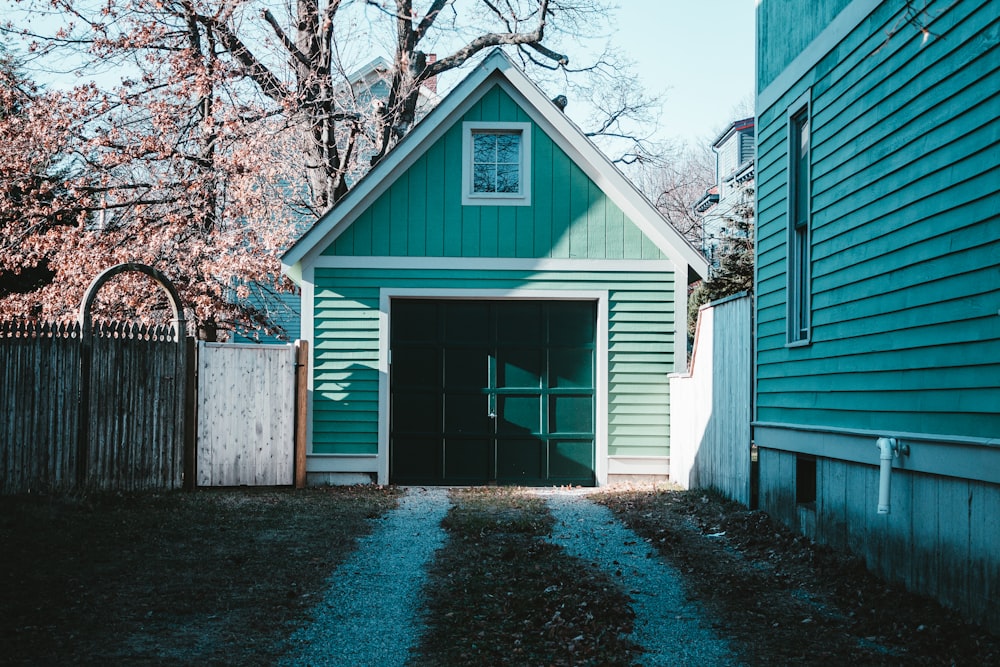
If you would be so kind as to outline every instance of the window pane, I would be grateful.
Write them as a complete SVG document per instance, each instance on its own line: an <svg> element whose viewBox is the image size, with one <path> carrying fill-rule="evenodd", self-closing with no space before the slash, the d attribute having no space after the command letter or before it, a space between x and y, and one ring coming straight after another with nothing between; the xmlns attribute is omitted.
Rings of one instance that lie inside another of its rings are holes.
<svg viewBox="0 0 1000 667"><path fill-rule="evenodd" d="M481 164L475 164L473 174L473 192L482 193L497 192L495 165L490 164L483 165Z"/></svg>
<svg viewBox="0 0 1000 667"><path fill-rule="evenodd" d="M496 152L497 135L492 134L476 133L473 137L474 164L478 164L491 163L495 162Z"/></svg>
<svg viewBox="0 0 1000 667"><path fill-rule="evenodd" d="M519 164L520 144L520 135L516 134L502 134L496 135L497 143L497 163Z"/></svg>
<svg viewBox="0 0 1000 667"><path fill-rule="evenodd" d="M509 193L517 193L519 190L519 165L515 164L499 164L496 168L496 192Z"/></svg>

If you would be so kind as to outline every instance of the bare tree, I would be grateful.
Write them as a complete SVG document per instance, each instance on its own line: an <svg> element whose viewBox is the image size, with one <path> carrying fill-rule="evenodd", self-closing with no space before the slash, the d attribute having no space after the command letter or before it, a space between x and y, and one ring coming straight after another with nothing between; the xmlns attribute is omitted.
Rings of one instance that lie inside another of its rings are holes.
<svg viewBox="0 0 1000 667"><path fill-rule="evenodd" d="M43 300L45 316L69 317L89 276L120 259L158 261L171 267L172 276L205 330L267 323L267 313L246 300L252 285L280 283L276 251L292 237L301 214L314 219L346 194L354 177L381 159L413 125L424 84L434 77L460 67L491 47L508 46L526 65L569 81L584 73L625 83L603 98L593 134L635 143L621 153L640 154L642 135L625 121L653 107L608 56L572 70L556 39L592 32L610 11L603 0L427 0L419 5L410 0L290 0L283 6L252 0L8 0L15 10L0 27L0 32L25 38L26 67L82 72L84 84L48 93L36 103L31 135L20 132L21 120L13 119L2 128L14 147L26 136L46 137L44 162L68 165L64 203L72 206L75 224L43 234L24 227L23 217L10 220L7 239L22 238L17 255L36 263L43 257L56 274L38 295L22 294L5 309L16 313L34 297ZM351 75L357 63L357 43L366 43L370 33L388 34L392 58L385 100L373 106ZM59 24L58 30L42 30L36 16L47 16L42 25Z"/></svg>

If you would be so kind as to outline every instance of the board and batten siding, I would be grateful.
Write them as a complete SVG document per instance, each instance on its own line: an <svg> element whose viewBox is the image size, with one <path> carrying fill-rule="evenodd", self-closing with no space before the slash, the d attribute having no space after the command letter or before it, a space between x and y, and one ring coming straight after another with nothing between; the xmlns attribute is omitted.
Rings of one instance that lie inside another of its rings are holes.
<svg viewBox="0 0 1000 667"><path fill-rule="evenodd" d="M379 328L380 289L395 288L438 290L545 290L547 295L557 291L607 291L609 295L608 370L608 455L665 457L668 453L669 423L669 394L668 373L674 369L674 284L671 272L500 271L333 268L315 268L313 380L312 454L376 455L378 451L379 397Z"/></svg>
<svg viewBox="0 0 1000 667"><path fill-rule="evenodd" d="M796 84L759 110L757 171L758 235L757 420L762 422L991 438L1000 433L1000 210L1000 125L995 121L1000 103L1000 17L993 2L971 0L941 5L928 42L901 22L902 4L883 3ZM811 103L811 272L811 345L786 348L786 213L789 105L808 92Z"/></svg>
<svg viewBox="0 0 1000 667"><path fill-rule="evenodd" d="M663 254L584 171L536 125L532 123L531 206L463 206L461 197L462 169L462 123L468 121L531 122L528 116L501 87L493 87L380 196L322 253L327 256L479 257L614 259L663 259Z"/></svg>

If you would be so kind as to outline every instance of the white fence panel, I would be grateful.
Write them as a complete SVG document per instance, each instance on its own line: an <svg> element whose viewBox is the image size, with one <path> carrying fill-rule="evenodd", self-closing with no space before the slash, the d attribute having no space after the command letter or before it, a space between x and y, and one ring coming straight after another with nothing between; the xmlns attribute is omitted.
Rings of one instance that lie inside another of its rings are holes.
<svg viewBox="0 0 1000 667"><path fill-rule="evenodd" d="M703 306L700 311L690 373L671 375L670 382L671 479L686 488L714 488L729 498L748 505L750 501L752 361L751 296L738 295Z"/></svg>
<svg viewBox="0 0 1000 667"><path fill-rule="evenodd" d="M295 351L293 345L272 345L199 343L198 387L197 486L276 485L292 484L294 471L294 425Z"/></svg>

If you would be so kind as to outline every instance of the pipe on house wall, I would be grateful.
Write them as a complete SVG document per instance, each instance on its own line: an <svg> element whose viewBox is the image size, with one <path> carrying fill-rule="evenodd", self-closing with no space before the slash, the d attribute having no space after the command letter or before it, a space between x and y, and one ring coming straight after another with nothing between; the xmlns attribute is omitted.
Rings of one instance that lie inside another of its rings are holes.
<svg viewBox="0 0 1000 667"><path fill-rule="evenodd" d="M877 514L889 514L891 510L890 495L892 460L897 457L909 454L909 446L900 444L896 438L881 437L876 440L876 446L880 452L880 474L879 493Z"/></svg>

